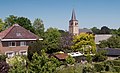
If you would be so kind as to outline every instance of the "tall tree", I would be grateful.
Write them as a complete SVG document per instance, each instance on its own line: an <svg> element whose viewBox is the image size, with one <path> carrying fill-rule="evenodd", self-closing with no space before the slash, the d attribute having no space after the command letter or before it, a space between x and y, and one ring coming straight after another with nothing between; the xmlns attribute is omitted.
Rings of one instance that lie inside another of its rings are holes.
<svg viewBox="0 0 120 73"><path fill-rule="evenodd" d="M74 37L73 39L74 45L72 47L74 50L81 51L84 53L90 54L91 53L95 53L96 49L95 41L94 40L94 36L92 34L82 33L80 34L79 35Z"/></svg>
<svg viewBox="0 0 120 73"><path fill-rule="evenodd" d="M45 32L45 37L44 42L46 46L47 51L48 53L52 53L59 50L59 45L60 41L59 43L61 35L58 30L59 29L54 28L50 28L46 30L48 31Z"/></svg>
<svg viewBox="0 0 120 73"><path fill-rule="evenodd" d="M100 33L103 34L110 34L111 31L109 30L111 29L106 26L102 26L104 27L101 27Z"/></svg>
<svg viewBox="0 0 120 73"><path fill-rule="evenodd" d="M63 52L68 52L72 51L71 47L73 44L73 35L68 32L63 32L65 33L62 32L60 40L60 46L61 50L65 51Z"/></svg>
<svg viewBox="0 0 120 73"><path fill-rule="evenodd" d="M31 22L28 18L24 17L19 17L12 15L11 15L5 19L5 29L11 26L16 23L28 30L31 30L29 31L34 32L34 28L32 26Z"/></svg>
<svg viewBox="0 0 120 73"><path fill-rule="evenodd" d="M27 29L27 30L31 30L29 31L34 32L34 28L32 26L31 22L28 18L24 17L18 17L16 22L21 26Z"/></svg>
<svg viewBox="0 0 120 73"><path fill-rule="evenodd" d="M3 23L2 19L0 19L0 33L3 29L4 31L4 21Z"/></svg>
<svg viewBox="0 0 120 73"><path fill-rule="evenodd" d="M4 19L5 23L5 28L7 28L11 26L16 23L17 19L17 16L11 15L8 16L10 17L6 17L5 21Z"/></svg>
<svg viewBox="0 0 120 73"><path fill-rule="evenodd" d="M44 25L42 20L38 18L34 20L33 26L35 30L35 33L39 36L43 38L44 36Z"/></svg>
<svg viewBox="0 0 120 73"><path fill-rule="evenodd" d="M97 27L94 27L90 29L92 30L94 34L99 34L100 31Z"/></svg>

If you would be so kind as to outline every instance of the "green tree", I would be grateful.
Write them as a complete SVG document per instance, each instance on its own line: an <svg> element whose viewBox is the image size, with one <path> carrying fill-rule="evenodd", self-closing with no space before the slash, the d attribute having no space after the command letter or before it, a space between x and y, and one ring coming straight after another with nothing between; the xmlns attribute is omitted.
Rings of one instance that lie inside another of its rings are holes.
<svg viewBox="0 0 120 73"><path fill-rule="evenodd" d="M0 33L3 29L4 31L4 21L3 23L2 19L0 19Z"/></svg>
<svg viewBox="0 0 120 73"><path fill-rule="evenodd" d="M95 62L99 62L103 61L107 59L106 53L108 52L104 50L99 50L101 51L97 52L96 53L93 57L93 61Z"/></svg>
<svg viewBox="0 0 120 73"><path fill-rule="evenodd" d="M24 17L18 17L16 23L18 23L18 24L26 29L32 31L30 32L35 32L31 22L28 18Z"/></svg>
<svg viewBox="0 0 120 73"><path fill-rule="evenodd" d="M43 50L43 48L46 52L46 48L45 50L44 47L44 42L42 41L37 40L37 41L33 43L30 45L29 44L28 51L28 59L31 60L34 53L37 52L40 56L41 54L41 50Z"/></svg>
<svg viewBox="0 0 120 73"><path fill-rule="evenodd" d="M45 32L45 36L44 43L46 46L45 46L47 50L48 53L52 53L58 51L59 50L59 46L61 34L59 33L58 29L54 28L50 28L46 30L48 31Z"/></svg>
<svg viewBox="0 0 120 73"><path fill-rule="evenodd" d="M29 71L28 69L29 73L52 73L56 71L56 68L60 66L60 65L59 61L55 58L51 57L52 58L48 58L48 57L44 51L43 50L41 51L42 53L43 54L39 55L36 53L34 53L34 54L31 61L30 60L29 67Z"/></svg>
<svg viewBox="0 0 120 73"><path fill-rule="evenodd" d="M74 44L72 47L74 50L81 51L84 53L90 54L91 53L95 53L96 51L96 47L94 39L94 36L92 34L82 33L77 36L75 36L73 40Z"/></svg>
<svg viewBox="0 0 120 73"><path fill-rule="evenodd" d="M44 25L42 20L38 18L34 20L33 24L34 30L35 28L35 33L39 36L43 38L44 36Z"/></svg>
<svg viewBox="0 0 120 73"><path fill-rule="evenodd" d="M100 34L110 34L111 31L109 30L111 29L106 26L102 26L104 27L101 27Z"/></svg>
<svg viewBox="0 0 120 73"><path fill-rule="evenodd" d="M100 33L100 29L96 28L98 27L94 27L90 29L92 30L94 34L99 34Z"/></svg>
<svg viewBox="0 0 120 73"><path fill-rule="evenodd" d="M31 22L28 18L24 17L19 17L12 15L11 15L4 20L5 22L5 29L13 25L14 24L18 24L26 29L32 31L30 32L35 32L33 27L32 26Z"/></svg>
<svg viewBox="0 0 120 73"><path fill-rule="evenodd" d="M5 23L5 29L11 26L16 23L17 19L17 16L11 15L8 16L10 17L6 17L5 21L4 19Z"/></svg>
<svg viewBox="0 0 120 73"><path fill-rule="evenodd" d="M75 59L70 56L68 56L65 60L66 64L71 64L71 65L75 63Z"/></svg>

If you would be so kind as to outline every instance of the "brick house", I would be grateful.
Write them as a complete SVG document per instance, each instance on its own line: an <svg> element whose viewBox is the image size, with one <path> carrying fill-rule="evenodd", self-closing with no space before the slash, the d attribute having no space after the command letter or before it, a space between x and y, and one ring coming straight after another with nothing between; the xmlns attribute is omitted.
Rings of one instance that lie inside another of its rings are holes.
<svg viewBox="0 0 120 73"><path fill-rule="evenodd" d="M13 57L15 55L27 55L28 46L31 42L32 43L37 40L43 40L36 35L22 27L17 24L14 24L14 25L7 29L1 32L0 33L0 54L4 54L8 56L9 57Z"/></svg>

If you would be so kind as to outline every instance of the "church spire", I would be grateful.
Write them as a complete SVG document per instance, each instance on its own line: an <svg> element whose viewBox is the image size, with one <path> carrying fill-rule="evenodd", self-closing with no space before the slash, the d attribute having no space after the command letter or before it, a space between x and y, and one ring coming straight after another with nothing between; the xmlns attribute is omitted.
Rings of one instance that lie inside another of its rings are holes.
<svg viewBox="0 0 120 73"><path fill-rule="evenodd" d="M76 20L75 12L73 8L71 20Z"/></svg>

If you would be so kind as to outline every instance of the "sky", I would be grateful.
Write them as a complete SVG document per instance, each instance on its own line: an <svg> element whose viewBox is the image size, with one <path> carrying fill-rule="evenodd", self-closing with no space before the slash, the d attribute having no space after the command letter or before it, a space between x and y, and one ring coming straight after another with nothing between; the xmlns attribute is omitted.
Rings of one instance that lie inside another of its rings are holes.
<svg viewBox="0 0 120 73"><path fill-rule="evenodd" d="M79 28L89 28L96 27L101 28L102 26L106 26L110 28L117 29L120 27L120 0L0 0L0 18L4 19L3 20L10 15L13 15L22 17L26 17L32 21L32 23L37 18L39 18L43 20L44 25L46 29L50 27L54 27L63 30L68 30L69 22L70 18L71 20L72 11L74 8L76 15L76 17L79 22Z"/></svg>

